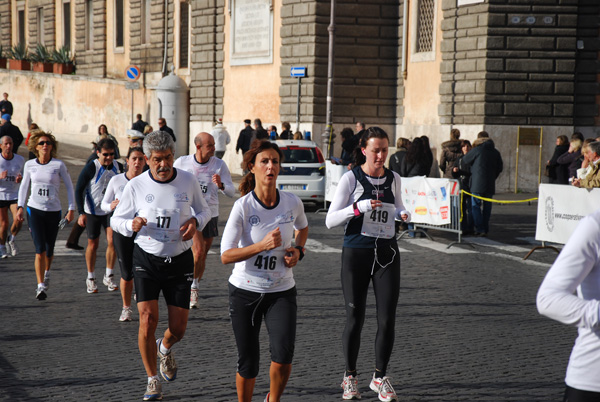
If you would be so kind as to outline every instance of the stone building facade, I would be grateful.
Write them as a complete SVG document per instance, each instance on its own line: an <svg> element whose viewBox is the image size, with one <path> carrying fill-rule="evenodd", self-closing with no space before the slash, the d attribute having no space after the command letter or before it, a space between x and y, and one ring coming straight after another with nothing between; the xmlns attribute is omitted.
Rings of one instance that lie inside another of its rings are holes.
<svg viewBox="0 0 600 402"><path fill-rule="evenodd" d="M358 121L385 128L392 138L429 135L436 158L451 128L460 128L464 138L473 139L480 130L488 131L502 153L506 166L498 187L504 190L537 188L539 146L522 145L516 154L518 127L543 128L542 161L552 153L555 136L579 130L587 136L600 136L599 96L600 4L594 0L414 0L410 2L386 0L336 0L333 120L335 132ZM60 47L68 37L76 59L78 80L88 80L98 86L124 87L124 68L133 63L142 69L141 88L134 96L148 122L159 118L154 88L171 69L190 86L189 121L191 133L209 129L221 116L235 139L244 119L260 117L266 125L296 121L298 79L290 77L291 66L307 67L307 76L301 80L300 130L312 131L314 140L322 144L326 118L328 49L331 2L327 0L71 0L0 0L0 41L5 49L24 36L30 48L38 43L42 26L45 46ZM225 157L236 170L239 160L232 145ZM16 73L0 73L0 84L11 86ZM127 114L116 114L114 127L129 125ZM73 85L73 81L56 78L49 86ZM126 102L127 91L105 102ZM75 124L69 135L79 135L84 124ZM27 27L20 27L20 12L24 12ZM95 98L93 107L102 112L102 102ZM68 20L73 30L69 37L65 32ZM338 140L333 153L340 150Z"/></svg>

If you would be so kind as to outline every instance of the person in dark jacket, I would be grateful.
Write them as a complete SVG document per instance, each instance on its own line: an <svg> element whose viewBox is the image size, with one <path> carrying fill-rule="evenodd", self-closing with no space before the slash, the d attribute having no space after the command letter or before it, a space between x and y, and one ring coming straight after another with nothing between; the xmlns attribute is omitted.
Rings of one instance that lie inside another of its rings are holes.
<svg viewBox="0 0 600 402"><path fill-rule="evenodd" d="M462 160L463 164L470 168L471 174L470 188L473 195L485 198L492 198L495 193L495 182L503 169L503 161L500 153L495 147L494 143L489 137L486 131L480 132L472 150L465 155ZM476 197L472 197L472 208L475 231L475 235L482 236L487 236L489 229L489 220L491 215L492 203L488 201L484 201Z"/></svg>
<svg viewBox="0 0 600 402"><path fill-rule="evenodd" d="M352 129L346 126L341 132L342 142L341 146L342 146L341 158L340 159L342 165L349 165L353 163L354 156L353 153L353 149L350 149L348 145L352 140L354 133Z"/></svg>
<svg viewBox="0 0 600 402"><path fill-rule="evenodd" d="M444 178L451 178L454 176L452 174L453 168L457 159L463 156L462 147L461 141L459 140L460 136L460 131L457 129L452 129L450 133L450 140L442 143L442 151L440 156L439 167L441 171Z"/></svg>
<svg viewBox="0 0 600 402"><path fill-rule="evenodd" d="M467 192L471 192L469 184L471 176L470 167L464 165L463 160L464 156L473 148L469 140L461 140L461 148L463 155L456 160L451 170L452 174L452 178L457 179L459 182L461 190L465 190ZM461 206L462 212L461 229L464 235L470 235L474 233L474 227L472 211L472 197L463 193Z"/></svg>
<svg viewBox="0 0 600 402"><path fill-rule="evenodd" d="M12 103L8 100L8 93L3 93L3 99L0 103L0 115L2 115L7 114L12 116L13 112L13 107Z"/></svg>
<svg viewBox="0 0 600 402"><path fill-rule="evenodd" d="M429 137L425 136L421 136L421 137L427 158L429 169L428 173L426 175L430 177L437 177L436 172L437 174L437 168L433 173L432 170L434 160L434 156L432 151L431 148Z"/></svg>
<svg viewBox="0 0 600 402"><path fill-rule="evenodd" d="M569 174L567 165L561 164L558 163L558 158L562 155L568 152L569 147L568 138L564 135L559 135L556 140L556 146L552 157L547 163L547 168L548 172L549 182L553 184L568 184Z"/></svg>
<svg viewBox="0 0 600 402"><path fill-rule="evenodd" d="M254 125L253 140L256 139L260 140L265 139L269 139L269 133L262 127L262 123L260 119L258 119L258 118L254 120Z"/></svg>
<svg viewBox="0 0 600 402"><path fill-rule="evenodd" d="M170 135L174 142L176 141L176 138L174 132L171 128L167 126L167 122L165 118L162 117L158 119L159 131L167 132Z"/></svg>
<svg viewBox="0 0 600 402"><path fill-rule="evenodd" d="M582 145L583 141L578 138L573 139L573 136L569 145L568 151L557 158L557 163L561 165L567 166L568 170L568 178L577 178L577 170L581 167L583 160L581 152Z"/></svg>
<svg viewBox="0 0 600 402"><path fill-rule="evenodd" d="M283 130L279 136L280 139L285 140L291 140L293 137L293 135L291 131L291 127L289 122L282 122L282 130Z"/></svg>
<svg viewBox="0 0 600 402"><path fill-rule="evenodd" d="M141 114L137 114L136 117L137 121L133 123L132 128L132 129L137 131L141 133L143 133L145 128L146 127L148 123L143 121L142 119L142 115Z"/></svg>
<svg viewBox="0 0 600 402"><path fill-rule="evenodd" d="M4 114L1 116L0 137L2 137L6 135L12 138L13 142L13 153L17 154L18 149L24 138L20 130L17 126L13 125L11 121L11 114Z"/></svg>
<svg viewBox="0 0 600 402"><path fill-rule="evenodd" d="M397 152L393 154L390 158L389 163L389 169L396 172L396 173L400 174L401 164L410 146L410 142L407 138L399 137L396 144Z"/></svg>
<svg viewBox="0 0 600 402"><path fill-rule="evenodd" d="M401 162L400 171L400 177L426 176L430 173L431 163L423 141L421 137L417 137L412 142L404 158Z"/></svg>
<svg viewBox="0 0 600 402"><path fill-rule="evenodd" d="M249 119L244 120L245 128L240 131L236 145L236 154L241 150L244 155L250 148L251 143L253 134L253 131L251 125L251 120Z"/></svg>

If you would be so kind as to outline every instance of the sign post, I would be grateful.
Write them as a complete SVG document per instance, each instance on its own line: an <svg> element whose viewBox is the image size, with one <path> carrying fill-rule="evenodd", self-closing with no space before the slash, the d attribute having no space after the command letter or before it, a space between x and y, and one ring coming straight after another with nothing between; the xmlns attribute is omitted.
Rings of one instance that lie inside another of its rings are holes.
<svg viewBox="0 0 600 402"><path fill-rule="evenodd" d="M290 74L291 78L298 78L297 99L297 105L296 126L296 131L299 131L300 112L301 90L301 78L306 77L306 67L301 67L295 66L297 67L291 67Z"/></svg>
<svg viewBox="0 0 600 402"><path fill-rule="evenodd" d="M125 85L126 89L131 89L131 121L134 122L134 90L139 89L140 85L139 82L137 82L140 77L141 73L139 67L133 65L129 65L125 70L125 76L128 81Z"/></svg>

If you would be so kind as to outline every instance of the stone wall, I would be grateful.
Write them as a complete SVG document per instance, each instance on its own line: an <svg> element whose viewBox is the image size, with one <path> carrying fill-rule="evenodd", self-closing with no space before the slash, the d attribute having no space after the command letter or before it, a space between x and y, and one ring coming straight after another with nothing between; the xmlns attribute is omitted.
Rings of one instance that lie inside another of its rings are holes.
<svg viewBox="0 0 600 402"><path fill-rule="evenodd" d="M600 119L598 95L600 94L600 88L598 72L600 72L600 33L599 29L600 3L596 0L578 0L577 28L577 38L579 42L576 46L577 52L575 75L575 126L600 126ZM596 131L595 135L600 134Z"/></svg>
<svg viewBox="0 0 600 402"><path fill-rule="evenodd" d="M44 27L43 38L44 45L50 49L54 49L56 42L56 8L53 0L28 1L27 17L28 23L27 25L29 38L28 45L29 51L32 52L35 50L35 46L39 43L40 34L38 31L38 9L43 8Z"/></svg>
<svg viewBox="0 0 600 402"><path fill-rule="evenodd" d="M151 29L150 43L142 43L142 18L141 14L142 10L142 0L130 0L130 19L129 24L130 46L130 55L131 63L137 65L144 72L161 72L163 63L164 51L164 1L158 0L151 1L151 20L146 28ZM175 22L169 17L170 25ZM170 54L170 60L172 60L172 48ZM169 11L171 16L173 11ZM171 42L168 43L172 47Z"/></svg>
<svg viewBox="0 0 600 402"><path fill-rule="evenodd" d="M223 116L223 82L224 72L223 68L224 50L225 0L198 0L192 2L191 19L192 33L191 38L192 42L190 66L191 70L190 93L190 121L195 122L214 122L217 116Z"/></svg>
<svg viewBox="0 0 600 402"><path fill-rule="evenodd" d="M0 43L3 48L3 52L6 52L8 48L10 48L12 44L12 16L11 1L0 1Z"/></svg>
<svg viewBox="0 0 600 402"><path fill-rule="evenodd" d="M94 0L93 2L93 45L91 50L86 50L86 0L77 0L74 5L75 9L75 49L77 74L98 77L106 77L106 54L107 50L106 43L107 41L106 0Z"/></svg>
<svg viewBox="0 0 600 402"><path fill-rule="evenodd" d="M395 124L398 98L398 76L400 24L400 7L396 1L377 0L366 3L356 0L343 0L336 3L334 92L333 109L334 123L350 124L355 121L365 121L371 124ZM296 121L297 79L290 77L290 67L295 66L306 66L308 77L302 79L301 96L301 118L302 122L326 123L327 76L330 11L330 2L325 0L306 2L298 0L283 0L281 14L282 22L281 37L282 41L281 56L282 62L281 73L282 83L280 91L281 99L280 113L282 121Z"/></svg>

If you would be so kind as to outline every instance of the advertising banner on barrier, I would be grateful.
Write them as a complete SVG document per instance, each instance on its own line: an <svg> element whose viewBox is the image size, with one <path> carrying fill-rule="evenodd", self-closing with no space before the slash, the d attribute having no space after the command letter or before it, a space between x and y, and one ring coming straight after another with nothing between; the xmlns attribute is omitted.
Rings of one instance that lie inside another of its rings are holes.
<svg viewBox="0 0 600 402"><path fill-rule="evenodd" d="M344 173L348 172L348 169L346 165L339 165L333 164L330 160L326 160L326 175L325 196L325 200L330 202L333 201L336 189L340 180Z"/></svg>
<svg viewBox="0 0 600 402"><path fill-rule="evenodd" d="M423 176L418 177L402 178L402 200L405 207L410 211L412 222L429 224L434 225L445 225L451 223L450 208L450 195L458 194L460 190L456 181L444 178L427 178Z"/></svg>
<svg viewBox="0 0 600 402"><path fill-rule="evenodd" d="M539 196L535 239L539 241L544 241L565 244L575 229L582 218L592 213L600 207L600 188L590 189L584 189L568 185L540 184L539 189Z"/></svg>

